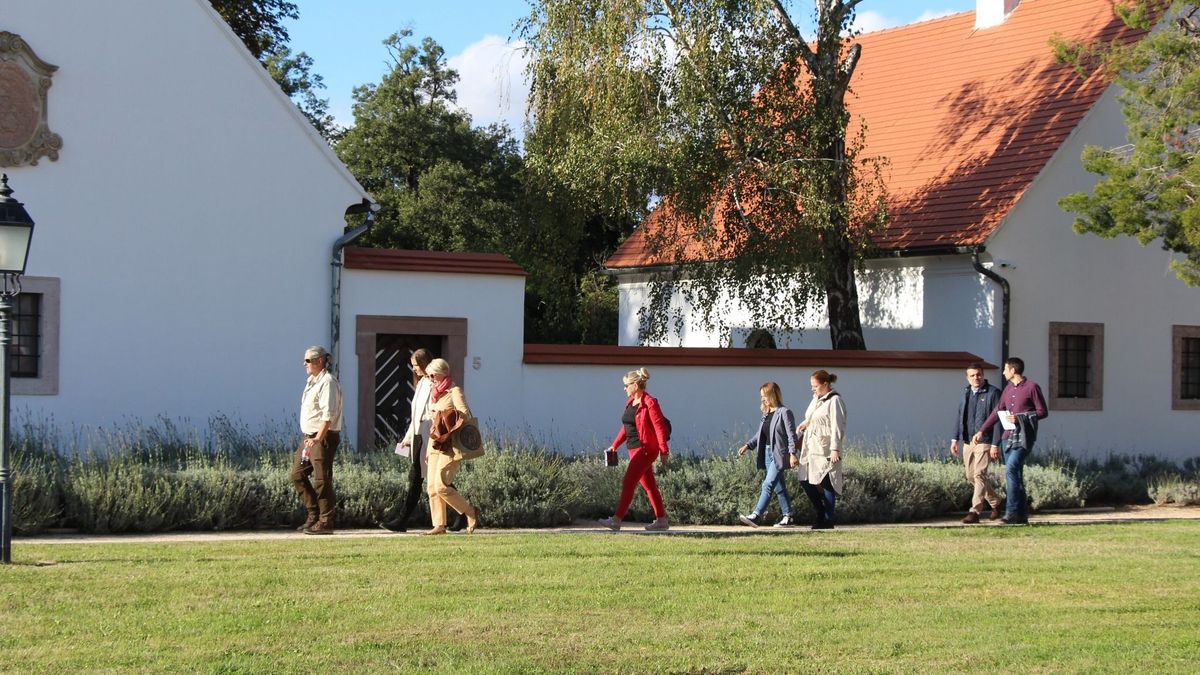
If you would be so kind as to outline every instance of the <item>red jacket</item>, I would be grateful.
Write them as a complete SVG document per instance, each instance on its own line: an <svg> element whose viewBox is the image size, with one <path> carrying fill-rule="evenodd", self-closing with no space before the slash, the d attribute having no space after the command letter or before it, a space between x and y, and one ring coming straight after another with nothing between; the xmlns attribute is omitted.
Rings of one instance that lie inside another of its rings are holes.
<svg viewBox="0 0 1200 675"><path fill-rule="evenodd" d="M669 447L666 438L666 425L658 401L647 393L643 392L635 413L635 424L641 444L642 450L669 454ZM626 440L626 431L623 425L611 445L614 449L618 447ZM626 403L626 408L632 403L633 399L631 396Z"/></svg>

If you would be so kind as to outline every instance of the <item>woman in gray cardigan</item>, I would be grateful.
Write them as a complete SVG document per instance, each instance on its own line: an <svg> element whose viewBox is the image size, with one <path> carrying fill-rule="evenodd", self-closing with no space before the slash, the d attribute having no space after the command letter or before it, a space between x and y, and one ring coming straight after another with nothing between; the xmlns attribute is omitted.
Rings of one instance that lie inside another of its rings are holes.
<svg viewBox="0 0 1200 675"><path fill-rule="evenodd" d="M787 527L793 525L792 510L785 482L786 469L797 462L797 448L793 431L796 425L792 411L782 405L782 394L779 386L773 382L767 382L760 387L760 409L764 413L758 430L737 452L743 456L749 449L757 450L756 460L758 468L766 470L766 477L762 483L760 497L753 511L747 515L739 515L739 520L749 526L758 527L772 496L777 496L783 517L776 523L774 527Z"/></svg>

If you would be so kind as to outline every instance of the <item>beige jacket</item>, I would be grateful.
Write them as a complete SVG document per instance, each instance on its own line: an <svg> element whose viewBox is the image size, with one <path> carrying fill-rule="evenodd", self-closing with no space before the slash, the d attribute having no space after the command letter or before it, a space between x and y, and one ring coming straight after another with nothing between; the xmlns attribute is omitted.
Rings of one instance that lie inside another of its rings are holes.
<svg viewBox="0 0 1200 675"><path fill-rule="evenodd" d="M841 396L835 391L831 391L824 396L813 398L805 412L805 419L808 423L803 436L803 444L799 460L799 472L802 479L813 485L821 483L828 474L834 491L840 495L844 489L843 461L835 463L830 460L833 451L841 452L846 426L846 410Z"/></svg>

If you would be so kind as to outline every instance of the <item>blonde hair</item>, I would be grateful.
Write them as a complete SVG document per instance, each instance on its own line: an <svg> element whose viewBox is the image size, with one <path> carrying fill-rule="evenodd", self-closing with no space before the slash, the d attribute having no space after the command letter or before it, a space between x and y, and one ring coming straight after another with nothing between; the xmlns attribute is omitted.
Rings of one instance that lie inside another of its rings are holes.
<svg viewBox="0 0 1200 675"><path fill-rule="evenodd" d="M765 413L774 408L782 407L783 403L781 390L778 384L774 382L766 382L760 388L760 394L765 395L768 400L766 403L760 401L760 410Z"/></svg>
<svg viewBox="0 0 1200 675"><path fill-rule="evenodd" d="M437 358L430 361L424 369L427 374L436 374L446 376L450 375L450 367L448 362L445 359Z"/></svg>
<svg viewBox="0 0 1200 675"><path fill-rule="evenodd" d="M636 370L628 372L623 378L623 382L626 384L636 384L640 390L644 390L646 383L650 378L650 372L645 368L643 367Z"/></svg>

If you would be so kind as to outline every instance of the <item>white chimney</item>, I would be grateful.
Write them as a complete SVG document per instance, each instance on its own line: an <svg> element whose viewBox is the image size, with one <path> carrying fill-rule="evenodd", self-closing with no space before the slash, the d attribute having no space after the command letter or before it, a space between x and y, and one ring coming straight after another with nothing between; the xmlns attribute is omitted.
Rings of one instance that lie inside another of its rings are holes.
<svg viewBox="0 0 1200 675"><path fill-rule="evenodd" d="M1008 16L1019 4L1020 0L976 0L976 19L974 27L976 30L988 28L1002 24Z"/></svg>

